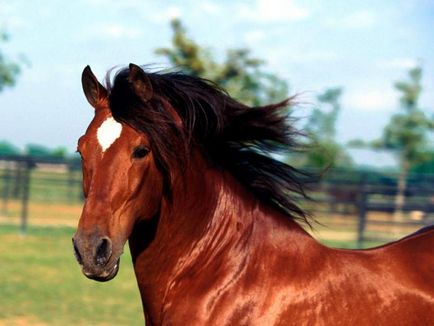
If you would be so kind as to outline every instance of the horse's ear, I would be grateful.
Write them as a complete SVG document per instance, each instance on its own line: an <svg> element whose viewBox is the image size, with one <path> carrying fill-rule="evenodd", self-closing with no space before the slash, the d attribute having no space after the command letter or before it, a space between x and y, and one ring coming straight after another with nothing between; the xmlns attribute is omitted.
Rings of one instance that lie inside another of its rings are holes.
<svg viewBox="0 0 434 326"><path fill-rule="evenodd" d="M91 106L96 107L99 102L107 97L107 91L105 87L99 83L99 82L91 70L90 66L86 66L83 71L82 76L82 85L84 93L87 99Z"/></svg>
<svg viewBox="0 0 434 326"><path fill-rule="evenodd" d="M128 79L135 91L138 96L146 101L151 100L153 93L152 85L150 80L142 68L134 64L130 63L129 68L129 74Z"/></svg>

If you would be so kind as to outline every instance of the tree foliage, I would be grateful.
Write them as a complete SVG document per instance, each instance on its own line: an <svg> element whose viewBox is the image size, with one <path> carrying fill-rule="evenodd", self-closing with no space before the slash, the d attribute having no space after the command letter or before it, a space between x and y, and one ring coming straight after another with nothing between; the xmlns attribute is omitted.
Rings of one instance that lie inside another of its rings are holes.
<svg viewBox="0 0 434 326"><path fill-rule="evenodd" d="M27 144L25 150L25 154L33 157L56 158L67 158L68 154L68 150L64 147L59 147L52 149L42 145L36 144Z"/></svg>
<svg viewBox="0 0 434 326"><path fill-rule="evenodd" d="M19 155L21 154L19 148L9 142L5 141L0 141L0 155L7 156L12 156Z"/></svg>
<svg viewBox="0 0 434 326"><path fill-rule="evenodd" d="M321 94L317 98L319 106L314 109L304 129L308 132L310 142L309 146L311 149L306 155L306 160L305 165L311 167L323 169L331 166L342 167L347 167L351 165L351 159L345 151L344 147L336 142L336 124L338 116L341 110L340 98L342 94L342 89L338 87L327 89Z"/></svg>
<svg viewBox="0 0 434 326"><path fill-rule="evenodd" d="M434 151L430 151L426 152L425 156L426 158L424 161L416 164L410 168L410 172L414 173L433 174L434 174Z"/></svg>
<svg viewBox="0 0 434 326"><path fill-rule="evenodd" d="M220 62L215 59L210 50L205 49L190 38L188 36L185 28L180 20L175 19L171 23L173 34L172 43L171 47L157 49L156 53L166 58L172 66L181 68L185 72L191 75L200 77L211 80L221 87L227 90L230 95L243 103L255 106L280 101L287 97L288 91L288 86L286 82L274 74L263 70L264 61L252 57L249 49L229 49L223 62Z"/></svg>
<svg viewBox="0 0 434 326"><path fill-rule="evenodd" d="M424 161L427 157L427 151L429 147L430 132L434 131L434 120L428 117L426 113L420 108L419 103L420 95L422 91L421 81L422 77L422 67L415 67L409 71L408 79L396 82L394 86L400 93L400 111L392 116L391 119L384 129L382 137L374 143L374 147L392 150L396 154L401 164L406 164L410 166Z"/></svg>
<svg viewBox="0 0 434 326"><path fill-rule="evenodd" d="M428 154L430 134L434 129L434 123L433 119L428 117L419 105L419 101L422 90L421 79L422 81L422 68L418 66L409 71L407 80L398 81L394 84L395 88L400 94L400 108L398 113L394 114L389 122L384 129L382 137L373 143L375 147L391 150L396 154L399 162L399 173L397 194L395 200L395 219L399 221L402 217L402 212L405 202L405 193L407 185L407 177L408 173L415 165L423 163L429 158Z"/></svg>
<svg viewBox="0 0 434 326"><path fill-rule="evenodd" d="M19 64L13 61L12 61L3 54L3 50L1 47L1 45L8 41L9 37L6 31L0 30L0 93L4 88L14 86L21 69Z"/></svg>
<svg viewBox="0 0 434 326"><path fill-rule="evenodd" d="M47 157L51 155L51 150L47 147L42 145L36 144L27 144L25 150L26 155L37 157Z"/></svg>

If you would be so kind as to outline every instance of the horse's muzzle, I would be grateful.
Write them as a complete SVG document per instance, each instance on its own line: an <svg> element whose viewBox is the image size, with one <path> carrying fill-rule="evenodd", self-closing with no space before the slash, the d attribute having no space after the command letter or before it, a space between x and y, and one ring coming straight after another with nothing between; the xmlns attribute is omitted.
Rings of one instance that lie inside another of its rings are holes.
<svg viewBox="0 0 434 326"><path fill-rule="evenodd" d="M119 269L120 258L113 255L112 250L112 242L109 237L105 236L101 237L93 235L84 237L83 236L75 235L72 240L74 252L77 261L82 268L82 271L85 276L91 279L102 282L110 280L116 276Z"/></svg>
<svg viewBox="0 0 434 326"><path fill-rule="evenodd" d="M108 268L101 272L97 274L95 274L91 272L87 272L85 268L83 267L82 266L82 271L84 275L90 279L101 282L105 282L110 280L114 278L117 274L119 270L120 263L120 259L119 257L113 267Z"/></svg>

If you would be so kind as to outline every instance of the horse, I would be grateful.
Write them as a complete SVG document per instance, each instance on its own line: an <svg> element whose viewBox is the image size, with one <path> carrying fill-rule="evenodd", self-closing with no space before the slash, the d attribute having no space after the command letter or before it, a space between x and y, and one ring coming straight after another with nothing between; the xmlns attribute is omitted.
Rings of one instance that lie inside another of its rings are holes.
<svg viewBox="0 0 434 326"><path fill-rule="evenodd" d="M305 191L309 176L285 163L275 154L298 149L300 132L295 128L288 109L293 102L291 98L276 104L252 107L239 103L212 82L178 72L154 72L133 63L117 72L113 78L107 77L103 87L87 65L81 77L84 93L95 114L85 133L78 141L78 151L82 157L84 204L77 230L72 239L75 256L85 276L96 281L108 281L116 276L124 246L128 240L137 282L141 297L146 325L432 325L434 321L434 230L432 226L390 244L368 250L349 250L329 248L315 240L303 227L303 223L313 224L313 217L304 211L299 200L301 196L308 196Z"/></svg>

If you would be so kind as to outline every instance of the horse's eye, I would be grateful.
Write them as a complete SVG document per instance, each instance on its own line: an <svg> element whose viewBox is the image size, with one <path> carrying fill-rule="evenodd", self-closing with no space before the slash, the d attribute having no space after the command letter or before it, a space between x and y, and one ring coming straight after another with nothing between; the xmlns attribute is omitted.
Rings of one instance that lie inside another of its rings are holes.
<svg viewBox="0 0 434 326"><path fill-rule="evenodd" d="M149 152L149 149L143 146L139 146L135 148L132 155L134 157L132 158L137 158L137 159L145 157Z"/></svg>

